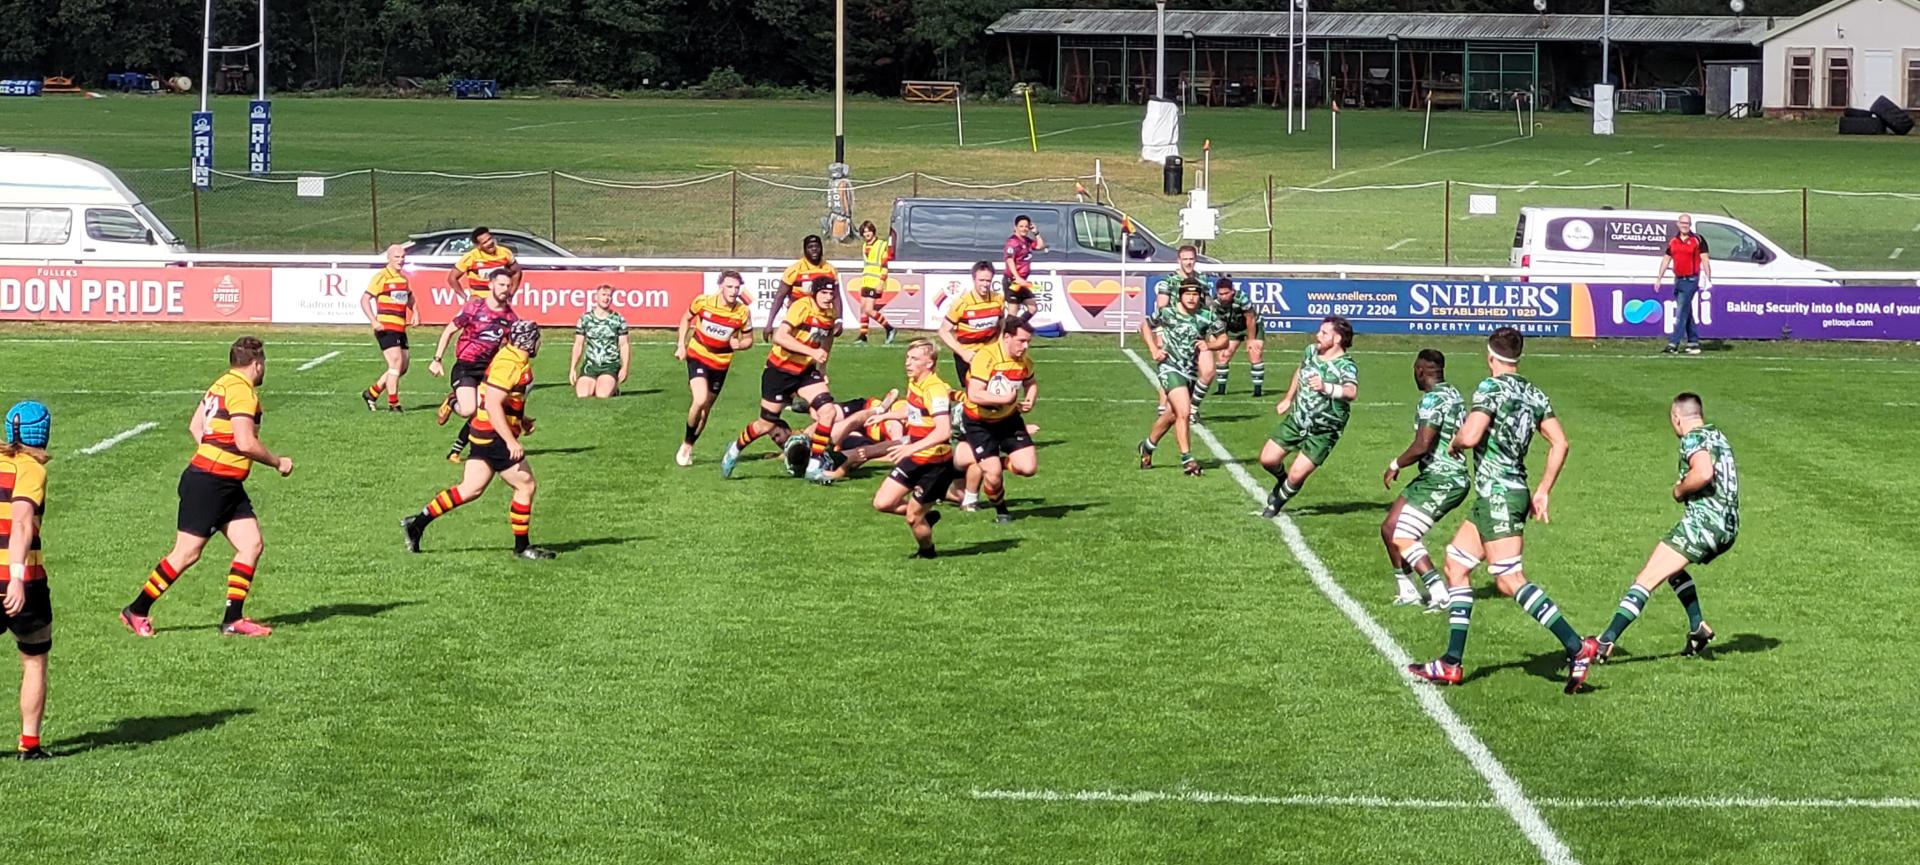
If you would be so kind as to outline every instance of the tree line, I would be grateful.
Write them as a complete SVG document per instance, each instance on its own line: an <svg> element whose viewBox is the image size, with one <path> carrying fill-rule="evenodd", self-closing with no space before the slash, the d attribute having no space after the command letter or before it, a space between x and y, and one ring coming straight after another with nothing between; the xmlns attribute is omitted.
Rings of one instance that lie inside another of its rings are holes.
<svg viewBox="0 0 1920 865"><path fill-rule="evenodd" d="M729 66L750 84L817 89L831 86L833 69L833 0L270 0L268 11L269 87L275 91L385 85L400 79L492 78L511 88L562 80L611 89L690 86ZM199 76L202 0L0 0L0 78L64 75L97 87L108 72L128 71ZM849 88L893 96L904 79L962 80L970 90L1002 90L1016 76L1033 77L1039 70L1018 68L1003 39L985 34L985 28L1008 11L1037 6L1151 8L1150 2L993 0L847 0ZM1532 12L1531 0L1333 0L1318 7L1360 11ZM254 0L217 0L215 44L252 43L257 26ZM1725 0L1616 0L1615 14L1728 14ZM1275 9L1285 0L1174 0L1174 8ZM1747 15L1796 15L1815 5L1815 0L1752 0ZM1549 0L1551 13L1599 12L1601 0Z"/></svg>

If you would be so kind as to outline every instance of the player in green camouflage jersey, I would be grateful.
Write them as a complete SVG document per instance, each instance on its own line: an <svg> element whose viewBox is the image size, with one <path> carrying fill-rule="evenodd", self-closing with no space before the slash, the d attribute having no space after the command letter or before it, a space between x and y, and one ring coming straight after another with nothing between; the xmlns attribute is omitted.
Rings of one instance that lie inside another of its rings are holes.
<svg viewBox="0 0 1920 865"><path fill-rule="evenodd" d="M1345 317L1333 316L1324 319L1317 330L1313 342L1304 349L1300 364L1276 410L1282 418L1261 450L1260 463L1277 480L1262 515L1269 518L1278 514L1312 474L1329 457L1347 422L1351 402L1357 398L1357 367L1347 353L1353 343L1353 329Z"/></svg>
<svg viewBox="0 0 1920 865"><path fill-rule="evenodd" d="M1263 395L1265 376L1263 330L1258 314L1247 291L1240 288L1227 276L1221 276L1215 282L1215 292L1210 304L1215 315L1226 327L1228 346L1217 354L1213 387L1216 394L1226 394L1231 361L1243 343L1246 347L1251 376L1252 396L1257 398Z"/></svg>
<svg viewBox="0 0 1920 865"><path fill-rule="evenodd" d="M1422 591L1413 580L1418 576L1427 593L1424 599L1428 613L1445 612L1450 598L1422 540L1436 522L1464 502L1470 490L1470 474L1464 457L1449 452L1448 447L1466 414L1466 403L1457 389L1445 380L1445 356L1435 349L1422 349L1413 363L1413 377L1423 396L1416 410L1414 439L1407 449L1389 464L1383 478L1384 487L1391 489L1401 469L1417 465L1421 472L1391 504L1380 531L1398 585L1394 605L1411 605L1423 603Z"/></svg>
<svg viewBox="0 0 1920 865"><path fill-rule="evenodd" d="M1518 373L1517 368L1525 338L1513 327L1501 327L1489 337L1487 353L1490 376L1477 387L1466 416L1449 446L1449 454L1457 458L1470 448L1476 456L1472 518L1461 525L1447 551L1446 576L1450 628L1446 653L1436 660L1407 667L1413 676L1440 684L1459 684L1463 679L1461 666L1474 604L1470 575L1485 560L1498 588L1559 640L1567 653L1569 668L1566 694L1578 693L1598 652L1597 640L1581 637L1542 588L1526 579L1522 562L1525 523L1529 516L1548 523L1550 497L1571 447L1546 395ZM1536 431L1548 438L1550 449L1540 484L1529 497L1525 459Z"/></svg>
<svg viewBox="0 0 1920 865"><path fill-rule="evenodd" d="M1197 271L1198 250L1193 244L1180 246L1177 252L1177 268L1154 283L1147 318L1151 318L1163 309L1177 305L1177 295L1183 282L1190 279L1198 281L1204 288L1210 281ZM1212 382L1214 374L1215 356L1210 351L1198 357L1195 365L1196 381ZM1191 393L1190 422L1199 420L1199 410L1207 392L1205 388L1194 388ZM1160 406L1158 411L1163 414L1168 410L1167 391L1156 382Z"/></svg>
<svg viewBox="0 0 1920 865"><path fill-rule="evenodd" d="M1599 637L1600 662L1608 660L1621 633L1637 619L1651 595L1663 580L1673 587L1689 618L1689 630L1681 655L1697 655L1715 636L1703 618L1697 593L1687 567L1707 564L1732 547L1739 532L1739 484L1733 449L1722 431L1704 420L1701 397L1688 391L1675 397L1670 408L1670 425L1679 440L1679 477L1672 491L1673 499L1684 504L1683 518L1654 549L1633 585L1628 588L1607 630Z"/></svg>
<svg viewBox="0 0 1920 865"><path fill-rule="evenodd" d="M611 301L613 290L611 286L603 285L596 289L594 306L582 316L576 326L569 377L578 397L611 398L627 378L630 358L629 328L623 317L612 309Z"/></svg>
<svg viewBox="0 0 1920 865"><path fill-rule="evenodd" d="M1163 307L1151 318L1141 323L1140 333L1157 365L1156 379L1168 402L1168 411L1158 414L1148 435L1138 446L1141 469L1151 468L1153 455L1161 438L1171 429L1180 450L1182 467L1186 474L1196 476L1201 473L1199 464L1191 456L1190 430L1192 399L1201 389L1198 383L1198 359L1225 345L1226 338L1223 326L1204 305L1205 289L1198 279L1189 278L1179 285L1176 304Z"/></svg>

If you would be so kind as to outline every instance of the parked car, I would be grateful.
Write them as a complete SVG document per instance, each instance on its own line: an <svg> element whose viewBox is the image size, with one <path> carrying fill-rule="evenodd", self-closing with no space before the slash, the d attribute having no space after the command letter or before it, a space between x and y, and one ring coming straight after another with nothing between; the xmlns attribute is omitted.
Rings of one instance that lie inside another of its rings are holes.
<svg viewBox="0 0 1920 865"><path fill-rule="evenodd" d="M1597 274L1624 280L1652 280L1680 213L1664 211L1524 207L1519 213L1509 265L1551 275ZM1796 281L1819 282L1815 279L1783 279L1780 275L1833 271L1831 267L1794 256L1744 222L1722 215L1703 212L1692 214L1695 232L1707 241L1713 282L1751 282Z"/></svg>
<svg viewBox="0 0 1920 865"><path fill-rule="evenodd" d="M409 257L430 256L460 256L472 249L471 228L438 230L409 235L406 251ZM577 257L552 241L532 234L510 229L491 229L492 233L498 243L512 250L516 257Z"/></svg>
<svg viewBox="0 0 1920 865"><path fill-rule="evenodd" d="M0 152L0 261L95 263L160 262L187 251L179 239L113 172L96 163L71 156L38 152Z"/></svg>
<svg viewBox="0 0 1920 865"><path fill-rule="evenodd" d="M999 261L1017 215L1028 215L1048 246L1033 256L1036 267L1068 262L1121 262L1122 214L1112 208L1092 203L926 198L897 198L890 221L896 258L905 261ZM1175 263L1179 244L1169 244L1135 220L1126 259L1130 263ZM1201 261L1215 261L1202 255Z"/></svg>

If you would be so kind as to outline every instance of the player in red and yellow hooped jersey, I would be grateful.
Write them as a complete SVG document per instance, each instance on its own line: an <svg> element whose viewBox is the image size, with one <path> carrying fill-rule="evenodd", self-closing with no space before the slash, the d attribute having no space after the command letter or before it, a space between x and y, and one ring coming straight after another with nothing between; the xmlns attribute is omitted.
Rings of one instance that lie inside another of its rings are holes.
<svg viewBox="0 0 1920 865"><path fill-rule="evenodd" d="M0 604L0 629L13 634L21 659L23 671L19 704L22 724L18 752L19 759L42 759L50 756L39 746L47 685L47 658L52 642L52 611L42 550L41 523L45 511L47 446L50 438L51 412L39 402L24 401L13 406L5 415L4 439L0 446L0 499L6 500L10 518L0 521L0 545L6 548L8 568L5 574L4 602Z"/></svg>
<svg viewBox="0 0 1920 865"><path fill-rule="evenodd" d="M472 246L459 258L447 277L447 284L463 297L479 297L489 293L492 276L497 272L505 272L512 278L512 286L516 289L521 285L522 273L511 249L499 243L487 227L477 227L470 234Z"/></svg>
<svg viewBox="0 0 1920 865"><path fill-rule="evenodd" d="M484 380L481 407L470 424L472 451L465 461L461 482L435 495L421 511L401 519L408 552L419 553L421 540L428 525L451 510L480 497L496 475L510 486L509 521L514 538L513 556L529 560L555 559L554 551L530 545L529 535L536 481L519 438L532 430L532 420L525 415L525 399L532 382L531 361L538 354L541 338L540 326L531 321L519 320L510 325L504 342L488 363Z"/></svg>
<svg viewBox="0 0 1920 865"><path fill-rule="evenodd" d="M990 262L979 261L972 268L973 290L962 293L952 300L938 327L937 335L953 353L958 380L964 384L968 376L968 367L973 355L984 346L999 338L1005 305L1001 295L993 289L994 267Z"/></svg>
<svg viewBox="0 0 1920 865"><path fill-rule="evenodd" d="M267 636L272 630L245 618L243 610L264 545L260 524L243 484L255 462L265 464L287 477L293 469L293 459L275 454L258 438L263 415L257 389L264 379L265 350L261 340L247 335L235 341L229 351L230 368L211 385L189 425L198 447L178 486L179 500L176 541L172 550L150 571L140 592L119 616L137 636L152 637L151 605L198 561L208 540L217 532L225 535L236 551L228 576L227 604L222 627L222 634L255 637Z"/></svg>
<svg viewBox="0 0 1920 865"><path fill-rule="evenodd" d="M730 478L743 450L761 436L772 434L777 445L788 449L789 472L814 475L822 466L834 423L839 419L839 409L828 388L823 369L828 360L831 335L839 330L838 284L824 277L815 280L810 295L792 303L772 334L772 344L762 376L760 413L728 448L721 462L722 477ZM803 455L781 415L794 397L807 408L814 422L807 443L805 463L799 458Z"/></svg>
<svg viewBox="0 0 1920 865"><path fill-rule="evenodd" d="M752 348L754 338L750 323L751 309L742 292L743 278L739 272L730 270L720 273L717 293L697 296L681 318L674 356L686 363L691 399L684 438L675 458L677 466L691 466L693 445L704 431L710 411L724 385L735 352Z"/></svg>
<svg viewBox="0 0 1920 865"><path fill-rule="evenodd" d="M409 367L407 327L418 323L418 315L408 276L404 269L406 247L396 244L386 248L386 266L373 277L361 299L362 310L372 326L375 338L386 362L386 370L362 394L369 411L376 411L376 399L385 390L390 412L401 412L398 383Z"/></svg>
<svg viewBox="0 0 1920 865"><path fill-rule="evenodd" d="M907 406L906 400L898 399L899 390L891 390L884 397L847 400L840 403L841 418L833 427L831 445L827 455L827 467L815 481L824 484L832 484L844 479L850 472L890 451L904 437Z"/></svg>
<svg viewBox="0 0 1920 865"><path fill-rule="evenodd" d="M932 341L920 338L909 345L904 363L908 381L904 441L892 448L886 456L896 466L874 494L873 507L881 513L902 514L916 542L920 559L937 557L931 531L940 517L934 506L945 498L953 477L950 404L950 387L936 374L938 348Z"/></svg>
<svg viewBox="0 0 1920 865"><path fill-rule="evenodd" d="M773 332L782 318L781 314L784 306L797 302L810 296L814 284L821 278L831 279L838 286L838 272L834 265L824 259L823 240L817 235L807 235L803 240L803 255L786 268L781 278L781 285L785 290L774 297L762 337L771 342ZM841 298L836 294L834 309L839 311Z"/></svg>
<svg viewBox="0 0 1920 865"><path fill-rule="evenodd" d="M1009 318L999 339L981 348L975 355L965 386L965 429L954 465L966 471L966 491L961 502L964 510L973 510L978 496L983 494L996 510L996 522L1007 523L1013 519L1004 501L1004 472L1030 478L1037 470L1037 453L1023 413L1032 410L1038 395L1029 349L1034 330L1025 318Z"/></svg>

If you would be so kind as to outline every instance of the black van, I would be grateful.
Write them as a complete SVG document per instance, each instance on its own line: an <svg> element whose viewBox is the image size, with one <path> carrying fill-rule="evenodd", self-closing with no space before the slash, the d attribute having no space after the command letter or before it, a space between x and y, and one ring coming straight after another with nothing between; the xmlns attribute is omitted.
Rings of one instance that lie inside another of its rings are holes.
<svg viewBox="0 0 1920 865"><path fill-rule="evenodd" d="M1049 246L1033 256L1038 266L1066 262L1119 262L1122 239L1122 216L1112 208L1091 203L1016 201L937 198L900 198L895 201L890 224L894 239L894 256L901 261L1000 261L1016 217L1026 214ZM1166 243L1135 220L1127 261L1142 263L1175 263L1179 245ZM1215 261L1202 255L1202 262Z"/></svg>

